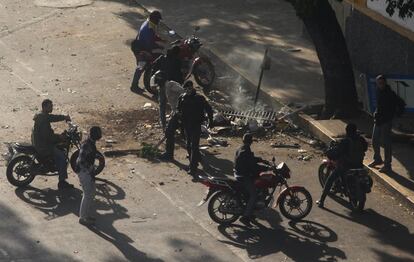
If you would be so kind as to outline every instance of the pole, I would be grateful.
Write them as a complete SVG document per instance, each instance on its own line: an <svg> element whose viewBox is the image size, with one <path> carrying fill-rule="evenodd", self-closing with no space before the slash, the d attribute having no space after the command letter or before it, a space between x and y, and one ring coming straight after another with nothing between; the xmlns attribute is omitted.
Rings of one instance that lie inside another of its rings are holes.
<svg viewBox="0 0 414 262"><path fill-rule="evenodd" d="M262 67L261 71L258 84L255 97L254 104L254 111L257 103L257 102L260 90L262 80L264 72L264 70Z"/></svg>
<svg viewBox="0 0 414 262"><path fill-rule="evenodd" d="M261 66L261 71L257 88L254 103L254 109L252 110L255 110L257 102L259 95L262 79L264 74L264 70L269 70L270 68L270 61L268 57L267 58L268 48L266 48L263 59Z"/></svg>

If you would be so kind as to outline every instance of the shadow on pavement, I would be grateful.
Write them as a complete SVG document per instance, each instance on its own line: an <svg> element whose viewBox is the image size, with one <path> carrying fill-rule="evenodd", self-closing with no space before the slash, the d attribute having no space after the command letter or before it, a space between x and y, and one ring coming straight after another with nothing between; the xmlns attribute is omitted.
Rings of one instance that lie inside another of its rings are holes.
<svg viewBox="0 0 414 262"><path fill-rule="evenodd" d="M202 170L202 175L206 175L216 177L234 176L233 175L233 166L234 166L232 161L225 159L217 158L214 154L207 151L201 151L201 152L203 156L202 157L203 161L201 162Z"/></svg>
<svg viewBox="0 0 414 262"><path fill-rule="evenodd" d="M24 221L32 219L31 217L21 218L19 214L14 211L7 206L1 203L0 206L0 214L2 218L2 223L0 243L0 261L80 261L62 253L50 250L43 245L42 242L30 235L29 225Z"/></svg>
<svg viewBox="0 0 414 262"><path fill-rule="evenodd" d="M288 232L287 229L279 225L276 227L267 227L255 222L255 227L249 228L244 226L236 225L229 227L225 227L219 226L219 232L229 240L223 242L239 248L243 248L247 251L249 258L254 259L261 258L276 253L281 252L294 261L336 261L339 259L346 259L346 254L340 249L333 247L331 247L324 242L316 241L306 237L303 237L303 233L298 234ZM330 228L328 231L333 232Z"/></svg>
<svg viewBox="0 0 414 262"><path fill-rule="evenodd" d="M382 215L371 209L367 209L362 213L353 213L349 216L342 214L336 212L332 210L327 209L325 210L337 216L357 223L365 226L372 229L372 236L379 240L384 244L389 245L413 255L414 253L413 245L414 241L414 234L410 232L407 227L392 219ZM384 258L386 258L393 255L388 255L381 257L382 261L400 261L398 257L393 257L398 260L389 260Z"/></svg>
<svg viewBox="0 0 414 262"><path fill-rule="evenodd" d="M112 210L111 213L100 214L97 218L97 222L95 226L88 228L93 232L100 237L114 245L123 255L128 261L161 261L163 260L149 258L145 253L138 250L132 244L134 241L129 237L127 235L120 232L114 227L114 221L131 217L127 213L128 210L114 200L120 200L124 199L126 195L123 189L112 182L104 179L97 178L97 181L102 183L96 183L97 195L100 200L96 205L98 210Z"/></svg>
<svg viewBox="0 0 414 262"><path fill-rule="evenodd" d="M97 219L96 225L88 228L100 237L111 243L130 261L161 261L163 260L149 258L146 254L135 248L132 244L134 241L124 234L118 231L114 226L114 221L122 219L129 218L126 208L115 201L125 199L125 191L114 183L104 179L96 178L96 195L95 202L96 210L105 211L113 211L95 215ZM49 220L64 216L72 213L78 216L80 203L82 196L82 191L76 188L68 190L39 189L30 186L25 188L18 188L14 191L20 199L46 214L46 219ZM116 258L107 261L113 261L120 260L120 258Z"/></svg>
<svg viewBox="0 0 414 262"><path fill-rule="evenodd" d="M82 196L82 191L76 188L67 190L58 190L49 188L43 189L36 188L31 186L21 188L16 188L15 193L20 199L29 204L46 215L45 219L50 220L70 214L75 214L77 217L79 213L79 207Z"/></svg>

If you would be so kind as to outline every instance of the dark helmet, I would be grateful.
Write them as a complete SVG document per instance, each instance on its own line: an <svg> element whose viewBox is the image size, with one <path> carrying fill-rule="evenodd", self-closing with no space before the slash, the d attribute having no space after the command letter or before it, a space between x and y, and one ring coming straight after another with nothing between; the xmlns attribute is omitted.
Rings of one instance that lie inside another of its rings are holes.
<svg viewBox="0 0 414 262"><path fill-rule="evenodd" d="M149 19L152 21L158 21L162 20L162 16L160 11L156 10L154 11L152 11L149 15Z"/></svg>
<svg viewBox="0 0 414 262"><path fill-rule="evenodd" d="M162 85L167 81L167 77L165 73L166 72L164 72L160 70L159 70L154 74L153 78L154 76L154 83L157 85Z"/></svg>
<svg viewBox="0 0 414 262"><path fill-rule="evenodd" d="M102 132L100 127L98 126L94 126L90 128L90 138L95 141L100 140L102 136Z"/></svg>
<svg viewBox="0 0 414 262"><path fill-rule="evenodd" d="M246 144L252 144L253 140L253 137L251 133L247 133L243 135L243 143Z"/></svg>

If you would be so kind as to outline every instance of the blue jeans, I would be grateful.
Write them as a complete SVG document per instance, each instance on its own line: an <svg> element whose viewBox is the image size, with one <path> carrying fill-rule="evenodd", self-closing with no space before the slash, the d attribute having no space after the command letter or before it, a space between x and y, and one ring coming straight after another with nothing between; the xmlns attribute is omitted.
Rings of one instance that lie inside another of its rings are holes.
<svg viewBox="0 0 414 262"><path fill-rule="evenodd" d="M55 164L57 168L59 176L59 181L63 181L67 179L68 175L67 174L67 166L66 157L63 151L56 148L54 148L53 152L53 156Z"/></svg>

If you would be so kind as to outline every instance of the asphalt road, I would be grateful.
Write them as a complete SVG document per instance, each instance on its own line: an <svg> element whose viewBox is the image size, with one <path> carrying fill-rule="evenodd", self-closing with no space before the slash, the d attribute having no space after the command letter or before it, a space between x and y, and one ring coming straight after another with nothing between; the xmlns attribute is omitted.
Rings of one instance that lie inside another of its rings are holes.
<svg viewBox="0 0 414 262"><path fill-rule="evenodd" d="M210 220L205 206L195 207L205 193L205 186L193 183L181 168L187 163L184 150L178 148L176 164L151 162L132 156L107 159L107 167L101 177L104 181L98 181L98 194L96 204L98 220L96 228L90 230L78 224L78 210L81 194L76 176L71 172L69 180L77 186L73 191L57 191L57 177L37 177L30 188L16 189L6 181L4 162L0 168L0 189L2 196L0 203L1 224L0 261L239 261L340 261L414 261L414 252L412 247L414 226L413 215L377 185L368 197L364 214L351 214L344 202L327 199L325 211L314 207L305 222L293 224L281 216L278 210L269 210L259 214L259 225L250 230L239 224L226 228L219 227ZM0 111L0 141L29 140L33 116L44 98L53 99L57 113L68 113L85 130L93 124L107 125L119 119L108 119L111 112L128 113L151 101L149 97L136 95L128 90L134 67L134 60L126 43L135 36L135 28L143 21L142 10L128 1L97 1L79 8L59 9L35 6L36 1L4 1L0 3L0 83ZM272 138L262 139L252 147L257 155L270 159L274 155L278 161L285 161L294 172L290 183L307 186L315 201L321 192L315 173L322 158L320 154L294 138L274 134ZM229 138L229 146L225 148L217 147L204 150L206 164L204 171L210 174L231 174L233 153L240 144L240 138ZM269 144L273 142L298 143L314 157L309 161L299 161L297 149L272 149ZM106 135L124 142L113 146L138 148L143 139L135 140L126 133L107 131ZM160 130L154 127L147 131L149 136L159 135ZM57 125L58 130L65 125Z"/></svg>

